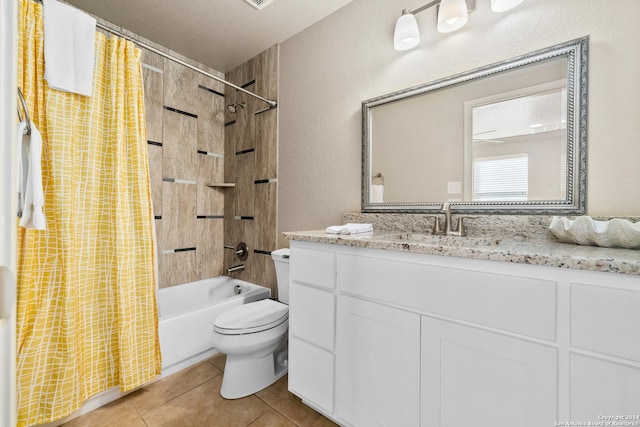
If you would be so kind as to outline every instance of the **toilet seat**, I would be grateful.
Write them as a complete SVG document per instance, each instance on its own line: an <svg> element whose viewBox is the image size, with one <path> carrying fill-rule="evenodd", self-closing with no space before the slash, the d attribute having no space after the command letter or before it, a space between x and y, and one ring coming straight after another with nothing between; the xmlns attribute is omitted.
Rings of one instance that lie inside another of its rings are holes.
<svg viewBox="0 0 640 427"><path fill-rule="evenodd" d="M227 335L242 335L260 332L277 327L288 320L288 306L273 300L267 299L239 306L226 311L219 315L214 323L214 331L220 334Z"/></svg>

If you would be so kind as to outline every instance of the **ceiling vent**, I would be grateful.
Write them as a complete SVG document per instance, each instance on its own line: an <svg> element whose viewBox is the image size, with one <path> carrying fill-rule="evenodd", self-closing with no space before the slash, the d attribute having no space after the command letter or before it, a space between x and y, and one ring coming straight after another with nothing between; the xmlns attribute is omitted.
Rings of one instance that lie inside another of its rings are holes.
<svg viewBox="0 0 640 427"><path fill-rule="evenodd" d="M273 0L244 0L248 3L254 7L259 10L261 10L273 2Z"/></svg>

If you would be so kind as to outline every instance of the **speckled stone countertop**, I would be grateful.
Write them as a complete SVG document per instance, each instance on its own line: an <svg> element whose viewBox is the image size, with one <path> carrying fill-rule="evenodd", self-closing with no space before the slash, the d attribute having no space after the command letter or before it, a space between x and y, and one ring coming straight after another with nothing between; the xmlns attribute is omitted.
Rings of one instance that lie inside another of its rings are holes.
<svg viewBox="0 0 640 427"><path fill-rule="evenodd" d="M315 231L287 232L283 235L289 240L305 241L390 250L497 261L595 271L640 275L640 250L620 249L613 249L590 246L582 246L557 242L546 236L535 238L513 235L493 239L480 236L457 237L447 236L433 236L429 234L413 233L402 230L397 232L382 230L371 233L348 235L327 234L323 229Z"/></svg>

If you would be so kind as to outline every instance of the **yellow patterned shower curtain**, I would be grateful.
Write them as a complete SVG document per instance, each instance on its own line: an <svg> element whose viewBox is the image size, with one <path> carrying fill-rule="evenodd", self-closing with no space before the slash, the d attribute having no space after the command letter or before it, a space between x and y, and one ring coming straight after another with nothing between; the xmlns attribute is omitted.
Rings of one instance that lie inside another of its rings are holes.
<svg viewBox="0 0 640 427"><path fill-rule="evenodd" d="M133 44L117 37L96 33L96 62L92 97L88 97L49 89L44 79L43 28L42 5L29 0L22 0L19 19L19 59L18 82L26 97L31 118L43 136L42 168L47 231L18 229L18 320L17 353L18 425L40 424L62 418L79 408L92 395L115 386L126 392L150 380L160 373L161 360L157 327L157 309L155 295L155 249L153 239L140 52Z"/></svg>

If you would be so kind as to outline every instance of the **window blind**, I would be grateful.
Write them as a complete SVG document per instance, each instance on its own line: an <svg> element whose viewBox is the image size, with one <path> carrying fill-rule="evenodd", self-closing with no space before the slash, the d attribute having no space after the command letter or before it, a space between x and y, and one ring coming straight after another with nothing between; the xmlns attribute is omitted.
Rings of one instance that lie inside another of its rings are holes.
<svg viewBox="0 0 640 427"><path fill-rule="evenodd" d="M528 157L526 153L506 156L480 158L474 159L473 170L473 201L520 201L528 199Z"/></svg>

